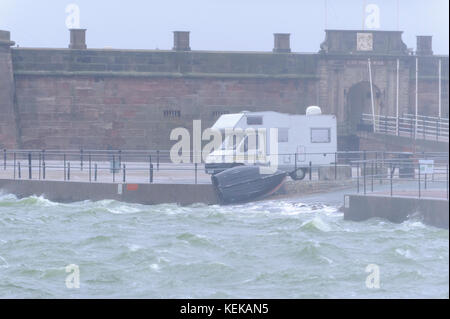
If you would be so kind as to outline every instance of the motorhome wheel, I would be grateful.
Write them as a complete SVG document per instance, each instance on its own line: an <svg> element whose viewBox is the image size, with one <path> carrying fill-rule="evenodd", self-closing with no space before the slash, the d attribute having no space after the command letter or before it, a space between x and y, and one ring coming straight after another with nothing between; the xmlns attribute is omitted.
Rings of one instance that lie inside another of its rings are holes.
<svg viewBox="0 0 450 319"><path fill-rule="evenodd" d="M305 169L300 168L295 171L289 174L293 180L301 180L305 178L306 173Z"/></svg>

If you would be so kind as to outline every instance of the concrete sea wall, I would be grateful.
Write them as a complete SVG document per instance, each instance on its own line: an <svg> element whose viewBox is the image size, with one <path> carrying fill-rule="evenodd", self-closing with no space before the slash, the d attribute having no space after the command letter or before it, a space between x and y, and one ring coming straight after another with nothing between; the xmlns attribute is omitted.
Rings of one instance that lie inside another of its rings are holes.
<svg viewBox="0 0 450 319"><path fill-rule="evenodd" d="M449 201L444 199L426 198L417 198L397 196L363 195L346 195L344 207L344 220L361 221L376 217L380 218L384 218L392 222L399 223L404 221L410 217L418 217L426 224L438 227L449 229Z"/></svg>
<svg viewBox="0 0 450 319"><path fill-rule="evenodd" d="M97 200L111 199L131 203L150 204L177 203L175 204L186 205L197 203L216 204L218 201L211 184L129 184L107 183L95 183L31 180L8 180L0 179L0 189L4 192L14 194L20 198L34 195L39 196L43 196L51 201L60 202L72 202L88 200L99 201Z"/></svg>

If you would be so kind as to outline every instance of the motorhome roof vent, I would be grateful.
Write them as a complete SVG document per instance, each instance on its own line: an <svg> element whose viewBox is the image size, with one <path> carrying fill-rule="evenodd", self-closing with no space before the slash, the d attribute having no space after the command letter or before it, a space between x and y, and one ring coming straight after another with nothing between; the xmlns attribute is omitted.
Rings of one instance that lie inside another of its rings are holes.
<svg viewBox="0 0 450 319"><path fill-rule="evenodd" d="M311 106L307 107L306 111L306 115L310 116L313 115L320 115L322 114L321 110L319 106Z"/></svg>

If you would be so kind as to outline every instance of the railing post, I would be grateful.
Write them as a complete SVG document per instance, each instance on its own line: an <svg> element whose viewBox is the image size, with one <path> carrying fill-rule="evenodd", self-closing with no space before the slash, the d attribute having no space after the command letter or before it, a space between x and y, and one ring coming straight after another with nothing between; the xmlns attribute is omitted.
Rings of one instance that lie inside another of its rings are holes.
<svg viewBox="0 0 450 319"><path fill-rule="evenodd" d="M156 166L157 164L157 170L159 171L160 156L160 152L161 151L157 150L157 161Z"/></svg>
<svg viewBox="0 0 450 319"><path fill-rule="evenodd" d="M6 153L6 149L3 150L4 165L4 170L6 170L6 156L7 158Z"/></svg>
<svg viewBox="0 0 450 319"><path fill-rule="evenodd" d="M97 181L97 163L95 163L94 166L94 181Z"/></svg>
<svg viewBox="0 0 450 319"><path fill-rule="evenodd" d="M153 183L153 170L154 172L153 168L153 164L151 163L150 163L150 183Z"/></svg>
<svg viewBox="0 0 450 319"><path fill-rule="evenodd" d="M81 147L80 152L80 170L83 171L83 150Z"/></svg>
<svg viewBox="0 0 450 319"><path fill-rule="evenodd" d="M112 175L113 179L113 182L115 182L115 173L116 169L115 164L115 155L113 155L113 177Z"/></svg>
<svg viewBox="0 0 450 319"><path fill-rule="evenodd" d="M392 167L392 163L390 163L390 173L389 171L390 177L390 195L392 198L393 194L393 176Z"/></svg>
<svg viewBox="0 0 450 319"><path fill-rule="evenodd" d="M19 160L18 165L18 178L21 179L21 165Z"/></svg>
<svg viewBox="0 0 450 319"><path fill-rule="evenodd" d="M38 160L38 171L39 169L38 178L40 181L41 177L41 157L42 155L39 151L38 155L39 153Z"/></svg>
<svg viewBox="0 0 450 319"><path fill-rule="evenodd" d="M64 173L63 171L64 175L64 182L66 179L66 154L63 155L64 169Z"/></svg>
<svg viewBox="0 0 450 319"><path fill-rule="evenodd" d="M374 178L374 163L372 159L371 166L371 192L373 192Z"/></svg>
<svg viewBox="0 0 450 319"><path fill-rule="evenodd" d="M14 179L16 179L16 152L14 152L13 155L14 169L13 168L14 172Z"/></svg>
<svg viewBox="0 0 450 319"><path fill-rule="evenodd" d="M367 176L366 167L366 161L364 161L363 164L363 173L364 171L363 180L364 184L363 187L364 195L366 195L366 174Z"/></svg>
<svg viewBox="0 0 450 319"><path fill-rule="evenodd" d="M446 186L447 200L449 200L449 166L447 163L446 168Z"/></svg>
<svg viewBox="0 0 450 319"><path fill-rule="evenodd" d="M439 139L439 119L436 119L436 141L440 140Z"/></svg>
<svg viewBox="0 0 450 319"><path fill-rule="evenodd" d="M29 152L28 155L28 161L29 175L29 179L32 179L32 159L31 152Z"/></svg>
<svg viewBox="0 0 450 319"><path fill-rule="evenodd" d="M422 122L423 128L423 138L425 141L426 137L426 127L425 120L424 118Z"/></svg>
<svg viewBox="0 0 450 319"><path fill-rule="evenodd" d="M43 166L42 165L43 180L47 179L46 178L46 165L44 160L42 164Z"/></svg>
<svg viewBox="0 0 450 319"><path fill-rule="evenodd" d="M197 165L199 164L195 163L194 166L195 164L195 184L197 184Z"/></svg>
<svg viewBox="0 0 450 319"><path fill-rule="evenodd" d="M418 188L419 198L421 198L421 174L420 169L420 165L419 163L418 176Z"/></svg>
<svg viewBox="0 0 450 319"><path fill-rule="evenodd" d="M335 168L334 170L335 180L337 180L337 153L336 151L334 155L335 155L334 165L335 163L334 168Z"/></svg>
<svg viewBox="0 0 450 319"><path fill-rule="evenodd" d="M379 176L378 175L378 152L375 152L375 175ZM381 180L380 183L381 185Z"/></svg>
<svg viewBox="0 0 450 319"><path fill-rule="evenodd" d="M152 158L150 154L149 156L149 183L153 182L152 181Z"/></svg>
<svg viewBox="0 0 450 319"><path fill-rule="evenodd" d="M67 180L70 181L70 160L67 164Z"/></svg>
<svg viewBox="0 0 450 319"><path fill-rule="evenodd" d="M413 139L413 124L411 119L410 124L410 138Z"/></svg>
<svg viewBox="0 0 450 319"><path fill-rule="evenodd" d="M358 161L357 166L357 193L359 193L359 174L360 176L359 168L360 164Z"/></svg>
<svg viewBox="0 0 450 319"><path fill-rule="evenodd" d="M126 181L126 166L127 165L123 164L123 183L127 182Z"/></svg>
<svg viewBox="0 0 450 319"><path fill-rule="evenodd" d="M366 165L367 155L367 151L365 150L363 150L363 170L364 174L363 178L364 186L364 194L366 194L366 179L367 171L366 173L367 169Z"/></svg>
<svg viewBox="0 0 450 319"><path fill-rule="evenodd" d="M424 190L427 190L427 175L425 172L424 177Z"/></svg>
<svg viewBox="0 0 450 319"><path fill-rule="evenodd" d="M313 162L309 161L309 180L313 179L312 178L312 163Z"/></svg>
<svg viewBox="0 0 450 319"><path fill-rule="evenodd" d="M91 167L91 163L92 165L91 160L91 154L90 152L88 156L89 164L89 182L93 181L91 179L91 169L92 171Z"/></svg>

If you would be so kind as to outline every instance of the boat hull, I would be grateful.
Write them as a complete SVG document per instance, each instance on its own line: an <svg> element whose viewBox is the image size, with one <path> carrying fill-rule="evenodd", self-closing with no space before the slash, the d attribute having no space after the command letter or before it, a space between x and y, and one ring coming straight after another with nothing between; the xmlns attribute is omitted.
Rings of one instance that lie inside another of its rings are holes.
<svg viewBox="0 0 450 319"><path fill-rule="evenodd" d="M212 183L221 203L228 204L256 200L274 193L283 183L286 177L286 173L278 170L268 173L259 166L240 166L228 169L211 177Z"/></svg>

